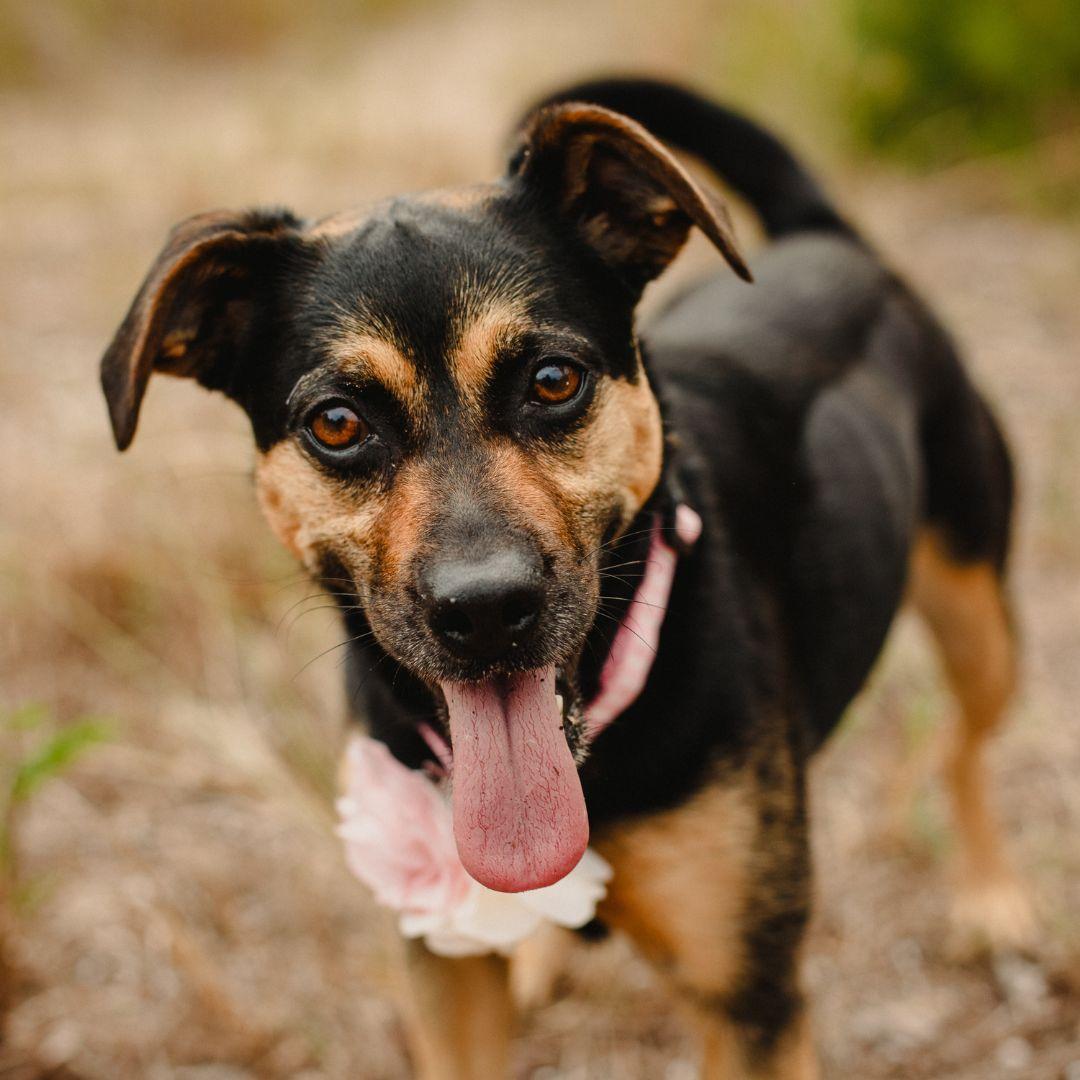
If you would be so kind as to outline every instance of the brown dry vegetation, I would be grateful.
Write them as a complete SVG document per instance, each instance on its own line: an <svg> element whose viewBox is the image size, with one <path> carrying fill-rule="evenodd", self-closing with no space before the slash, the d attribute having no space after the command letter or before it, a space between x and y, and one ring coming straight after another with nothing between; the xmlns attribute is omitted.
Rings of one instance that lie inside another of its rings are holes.
<svg viewBox="0 0 1080 1080"><path fill-rule="evenodd" d="M96 361L169 224L198 209L274 201L314 215L398 190L472 179L492 172L506 122L536 89L601 68L635 66L702 77L719 90L737 39L709 52L699 36L709 5L549 4L531 11L478 0L452 10L421 5L401 17L350 29L322 54L283 41L240 59L104 46L74 70L0 96L0 709L40 702L58 726L89 715L108 719L113 737L28 802L16 823L19 872L9 946L18 969L0 1062L3 1076L67 1067L86 1077L228 1080L250 1077L400 1078L408 1074L373 907L340 860L327 798L344 719L334 616L275 546L254 508L245 422L229 405L164 378L152 386L135 447L122 459L113 452L96 383ZM1075 1078L1080 1074L1080 482L1080 247L1075 229L1008 211L991 165L912 180L847 169L837 187L861 224L944 313L1012 433L1023 495L1013 587L1025 644L1025 690L990 762L1017 862L1039 897L1045 932L1036 957L963 963L949 958L944 888L949 838L929 764L949 706L919 629L903 621L876 678L816 767L813 790L820 906L807 957L819 1040L830 1077ZM692 1078L693 1049L646 970L618 940L576 958L560 999L524 1022L518 1075L539 1078ZM20 18L61 53L72 30L45 5L23 5ZM776 77L778 107L773 115L797 116L799 91ZM4 732L9 766L36 736Z"/></svg>

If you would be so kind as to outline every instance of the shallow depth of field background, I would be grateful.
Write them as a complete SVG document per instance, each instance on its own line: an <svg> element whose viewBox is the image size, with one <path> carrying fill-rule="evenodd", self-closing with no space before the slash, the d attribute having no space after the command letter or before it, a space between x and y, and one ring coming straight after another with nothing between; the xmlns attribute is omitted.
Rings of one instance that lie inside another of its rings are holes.
<svg viewBox="0 0 1080 1080"><path fill-rule="evenodd" d="M1077 1L803 0L555 0L527 6L487 0L267 0L6 0L0 7L0 911L1 1075L12 1077L389 1080L409 1075L374 908L343 868L332 829L331 782L344 728L335 616L276 546L257 515L248 478L253 455L241 413L186 382L154 380L132 451L115 454L97 384L97 361L171 223L204 209L280 202L312 216L400 191L485 178L498 169L506 126L532 96L565 80L619 69L686 78L774 123L820 171L852 217L946 318L1011 434L1022 485L1013 588L1024 647L1024 690L989 762L1017 863L1039 899L1045 933L1037 955L989 961L954 958L945 922L949 834L932 766L951 707L920 629L902 619L875 679L814 769L813 791L819 906L806 960L819 1043L830 1078L1080 1077L1080 51ZM575 959L555 1001L523 1022L516 1066L521 1077L689 1080L695 1051L646 969L616 940ZM680 260L673 277L713 263L700 244Z"/></svg>

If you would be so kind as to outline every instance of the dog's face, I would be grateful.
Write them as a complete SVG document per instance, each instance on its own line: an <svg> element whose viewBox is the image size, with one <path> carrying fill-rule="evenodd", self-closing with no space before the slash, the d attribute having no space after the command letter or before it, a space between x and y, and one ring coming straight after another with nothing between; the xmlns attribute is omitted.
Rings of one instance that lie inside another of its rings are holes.
<svg viewBox="0 0 1080 1080"><path fill-rule="evenodd" d="M430 683L561 664L577 651L596 614L596 557L603 537L625 528L657 484L663 453L659 412L635 347L625 292L567 256L554 230L527 216L518 195L495 186L456 195L394 201L332 239L296 285L307 302L292 316L302 352L282 410L281 387L255 406L259 415L279 414L264 434L257 474L261 502L277 534L311 570L350 578L383 647Z"/></svg>
<svg viewBox="0 0 1080 1080"><path fill-rule="evenodd" d="M188 375L237 399L251 419L259 455L256 475L261 504L277 536L311 572L360 604L382 648L448 699L456 757L464 740L453 725L456 687L500 685L501 700L516 693L515 674L571 670L597 615L602 544L624 531L657 486L663 459L662 419L638 352L633 319L641 289L677 254L693 222L705 230L738 270L743 271L724 213L653 138L628 120L589 106L558 106L533 117L507 177L492 185L394 200L363 215L343 215L309 226L285 212L201 216L177 227L104 360L103 380L119 445L128 445L151 370Z"/></svg>

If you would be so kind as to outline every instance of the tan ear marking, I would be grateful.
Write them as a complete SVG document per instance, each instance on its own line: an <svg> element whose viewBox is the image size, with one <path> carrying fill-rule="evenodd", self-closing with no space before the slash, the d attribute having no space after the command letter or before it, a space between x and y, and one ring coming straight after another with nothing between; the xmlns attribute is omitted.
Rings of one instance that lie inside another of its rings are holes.
<svg viewBox="0 0 1080 1080"><path fill-rule="evenodd" d="M179 330L167 334L163 340L160 350L161 355L169 359L174 360L183 358L190 343L194 338L194 330Z"/></svg>

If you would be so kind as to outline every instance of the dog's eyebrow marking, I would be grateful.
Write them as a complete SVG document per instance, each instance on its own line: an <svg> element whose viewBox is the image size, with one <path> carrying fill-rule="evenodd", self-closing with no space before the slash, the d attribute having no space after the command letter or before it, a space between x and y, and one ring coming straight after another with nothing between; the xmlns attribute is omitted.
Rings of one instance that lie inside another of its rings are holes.
<svg viewBox="0 0 1080 1080"><path fill-rule="evenodd" d="M423 399L416 367L408 355L406 348L392 337L355 324L346 326L328 341L328 350L341 372L369 377L379 382L413 412L418 411Z"/></svg>
<svg viewBox="0 0 1080 1080"><path fill-rule="evenodd" d="M464 400L471 405L478 404L501 351L530 328L524 303L515 299L495 299L478 310L468 310L460 317L455 342L448 355L448 365L453 378Z"/></svg>

